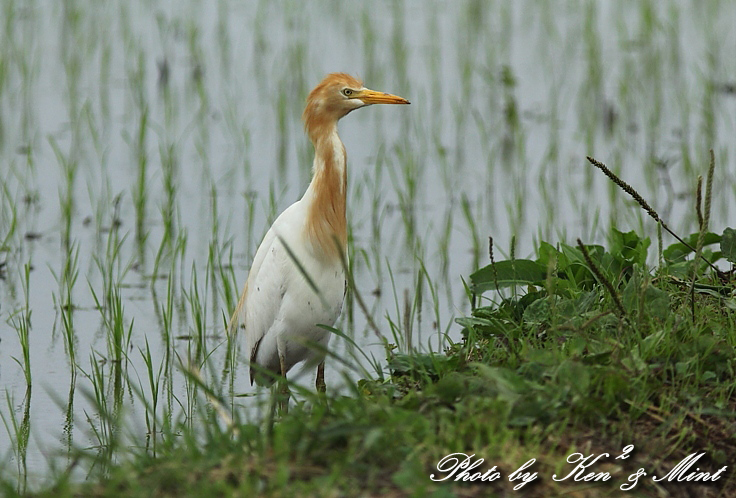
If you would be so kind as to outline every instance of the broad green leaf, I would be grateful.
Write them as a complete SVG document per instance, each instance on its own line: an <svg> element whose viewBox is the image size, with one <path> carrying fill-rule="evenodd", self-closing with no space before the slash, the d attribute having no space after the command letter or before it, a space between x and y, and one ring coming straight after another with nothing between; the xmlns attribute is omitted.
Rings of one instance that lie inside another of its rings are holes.
<svg viewBox="0 0 736 498"><path fill-rule="evenodd" d="M563 272L570 265L570 261L563 253L559 251L552 245L546 242L542 241L538 249L538 257L537 261L546 268L556 260L556 266L559 272Z"/></svg>
<svg viewBox="0 0 736 498"><path fill-rule="evenodd" d="M651 315L661 320L665 320L670 314L670 299L668 293L651 285L646 288L644 297L645 299L645 305Z"/></svg>
<svg viewBox="0 0 736 498"><path fill-rule="evenodd" d="M582 253L577 247L570 246L566 244L561 244L562 253L570 260L569 270L572 272L574 280L579 284L586 282L592 282L594 277L589 269ZM609 273L613 259L611 255L606 252L604 247L599 245L586 245L585 247L594 263L605 273Z"/></svg>
<svg viewBox="0 0 736 498"><path fill-rule="evenodd" d="M675 263L683 261L683 259L693 251L683 244L678 242L667 247L663 252L663 256L667 261ZM710 232L705 234L704 247L721 241L722 236ZM697 244L699 233L695 233L684 239L691 247L695 248Z"/></svg>
<svg viewBox="0 0 736 498"><path fill-rule="evenodd" d="M723 233L722 240L721 238L720 245L722 254L728 261L732 263L736 263L736 230L730 228L726 228Z"/></svg>
<svg viewBox="0 0 736 498"><path fill-rule="evenodd" d="M667 265L666 268L667 274L673 277L683 280L688 280L692 275L692 263L689 261L683 261Z"/></svg>
<svg viewBox="0 0 736 498"><path fill-rule="evenodd" d="M611 255L623 265L630 265L634 264L643 265L646 263L647 253L648 248L651 242L649 238L641 238L633 231L624 233L612 227L611 242Z"/></svg>
<svg viewBox="0 0 736 498"><path fill-rule="evenodd" d="M492 289L508 287L516 285L525 285L532 284L541 285L547 277L547 268L535 261L521 259L512 261L508 260L495 263L480 269L470 275L472 289L479 294Z"/></svg>
<svg viewBox="0 0 736 498"><path fill-rule="evenodd" d="M701 294L709 295L714 297L719 298L723 297L721 293L715 290L706 288L699 288L695 287L694 292Z"/></svg>

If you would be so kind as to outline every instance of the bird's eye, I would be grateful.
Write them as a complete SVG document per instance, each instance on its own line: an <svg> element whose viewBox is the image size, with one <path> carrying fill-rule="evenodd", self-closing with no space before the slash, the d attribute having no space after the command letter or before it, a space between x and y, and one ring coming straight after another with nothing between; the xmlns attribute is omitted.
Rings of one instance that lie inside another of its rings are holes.
<svg viewBox="0 0 736 498"><path fill-rule="evenodd" d="M342 91L343 95L347 97L349 97L353 94L353 90L349 88L344 88Z"/></svg>

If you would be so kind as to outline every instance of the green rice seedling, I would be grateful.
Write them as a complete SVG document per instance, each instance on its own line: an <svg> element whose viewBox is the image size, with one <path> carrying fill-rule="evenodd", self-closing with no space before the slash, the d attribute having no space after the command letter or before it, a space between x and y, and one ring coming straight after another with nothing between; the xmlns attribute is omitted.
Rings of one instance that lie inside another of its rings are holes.
<svg viewBox="0 0 736 498"><path fill-rule="evenodd" d="M60 46L60 54L64 69L66 88L65 94L68 107L69 121L74 128L79 122L79 104L80 100L79 95L79 90L82 71L82 54L80 50L74 50L73 47L83 46L83 42L79 39L81 19L81 13L77 6L71 6L64 7L62 36ZM73 149L79 144L78 135L74 136L79 128L75 128L72 134Z"/></svg>
<svg viewBox="0 0 736 498"><path fill-rule="evenodd" d="M171 251L171 240L165 230L158 248L157 250L151 273L151 287L153 292L155 292L155 284L159 277L161 264L165 262L167 255L170 255Z"/></svg>
<svg viewBox="0 0 736 498"><path fill-rule="evenodd" d="M36 42L35 29L35 23L23 15L25 21L21 23L24 27L21 37L18 41L19 45L11 48L16 55L11 57L20 75L20 101L21 105L19 129L24 140L29 140L38 124L35 118L35 99L34 88L37 84L41 66L40 44ZM4 70L0 67L0 94L2 94L2 82ZM0 135L2 131L2 123L0 118ZM0 56L0 66L4 66L2 59ZM2 137L0 136L0 144L2 144ZM15 41L9 44L14 45ZM8 37L4 38L9 41Z"/></svg>
<svg viewBox="0 0 736 498"><path fill-rule="evenodd" d="M429 37L425 57L429 68L430 78L430 101L433 108L440 108L442 104L442 88L443 80L441 76L442 72L441 61L442 63L442 46L441 37ZM431 33L440 33L439 22L440 17L438 5L433 4L429 7L433 10L427 17L427 31ZM432 136L440 136L441 124L439 120L434 120L431 124L432 128Z"/></svg>
<svg viewBox="0 0 736 498"><path fill-rule="evenodd" d="M71 372L74 375L76 368L76 357L77 341L74 329L74 322L73 318L75 306L73 299L73 290L77 280L79 272L78 268L79 258L79 243L73 242L69 251L66 255L61 276L60 278L51 270L59 286L59 294L58 300L55 294L53 299L59 310L63 335L64 344L69 360Z"/></svg>
<svg viewBox="0 0 736 498"><path fill-rule="evenodd" d="M162 361L164 366L164 391L166 398L166 405L163 416L165 421L170 427L174 408L174 349L174 332L173 328L174 318L174 303L175 293L173 283L174 278L173 274L169 274L167 281L167 289L164 303L159 305L156 293L155 286L151 287L153 297L156 308L159 312L159 322L164 350L164 356Z"/></svg>
<svg viewBox="0 0 736 498"><path fill-rule="evenodd" d="M160 267L163 260L168 251L167 250L168 245L166 237L162 237L161 242L156 252L151 272L150 280L151 290L155 295L155 282L159 279L160 275Z"/></svg>
<svg viewBox="0 0 736 498"><path fill-rule="evenodd" d="M377 62L375 53L377 44L376 43L377 34L373 24L370 8L364 8L360 17L363 52L364 65L365 69L364 77L366 81L377 82L383 80L383 75L380 68L380 64Z"/></svg>
<svg viewBox="0 0 736 498"><path fill-rule="evenodd" d="M26 382L27 388L30 389L32 382L32 374L30 354L30 343L31 313L29 297L30 295L30 263L26 263L21 278L21 282L24 298L24 307L20 310L10 316L9 323L16 332L21 348L22 355L20 359L12 357L15 362L22 368Z"/></svg>
<svg viewBox="0 0 736 498"><path fill-rule="evenodd" d="M421 268L417 273L416 286L416 290L413 307L415 311L414 312L416 318L414 320L417 325L416 344L420 345L423 343L422 338L422 315L424 299L425 273ZM418 258L421 266L423 266L422 262L423 258ZM415 347L413 341L410 341L411 347Z"/></svg>
<svg viewBox="0 0 736 498"><path fill-rule="evenodd" d="M291 116L288 106L287 96L284 92L280 92L274 102L277 126L277 168L279 185L286 185L286 181L288 169L288 164L287 160L289 147L291 142L288 123Z"/></svg>
<svg viewBox="0 0 736 498"><path fill-rule="evenodd" d="M191 270L190 285L189 292L183 291L184 297L188 303L191 316L191 327L193 327L193 333L190 338L196 346L194 356L188 357L189 361L199 363L206 351L206 335L207 319L206 304L207 284L205 281L205 296L200 297L196 265L194 262Z"/></svg>
<svg viewBox="0 0 736 498"><path fill-rule="evenodd" d="M582 80L581 99L579 100L581 121L580 120L581 131L584 135L584 145L587 150L595 150L595 139L596 131L600 128L596 125L601 122L600 117L602 109L603 97L604 69L600 33L597 26L598 14L598 4L591 3L586 5L584 14L583 39L587 77ZM585 180L585 189L592 189L592 174L587 174Z"/></svg>
<svg viewBox="0 0 736 498"><path fill-rule="evenodd" d="M165 303L160 306L162 339L164 344L167 355L167 357L172 348L172 340L174 312L174 294L172 281L174 277L170 274L167 279L167 290ZM152 287L154 294L155 296L155 287Z"/></svg>
<svg viewBox="0 0 736 498"><path fill-rule="evenodd" d="M94 449L98 450L93 467L100 466L100 474L104 475L112 464L119 444L119 423L120 413L117 389L115 389L114 402L112 406L108 403L108 394L109 388L106 380L106 376L101 359L93 352L90 356L90 372L88 373L81 369L83 375L88 379L92 386L91 390L86 388L82 392L97 412L92 415L85 410L85 416L90 427L91 434L95 441Z"/></svg>
<svg viewBox="0 0 736 498"><path fill-rule="evenodd" d="M219 422L223 422L225 427L224 433L232 436L236 436L240 433L238 415L237 411L229 411L225 409L226 403L221 394L215 391L212 385L206 383L202 377L200 368L193 366L185 367L181 364L179 368L185 379L185 381L193 385L197 392L201 391L204 395L208 403L208 407L203 404L198 405L199 410L192 415L199 415L198 421L204 418L209 419L207 425L212 424L207 435L208 440L213 432L217 432L221 431ZM220 420L212 420L212 416L218 417ZM210 418L205 414L209 411Z"/></svg>
<svg viewBox="0 0 736 498"><path fill-rule="evenodd" d="M111 224L105 241L104 254L93 254L93 260L101 278L103 291L102 295L104 304L109 305L112 292L114 287L118 287L126 275L132 264L131 260L124 265L122 261L123 247L127 234L120 238L118 227L114 220L118 217L117 211L120 206L116 206L112 215Z"/></svg>
<svg viewBox="0 0 736 498"><path fill-rule="evenodd" d="M193 382L190 376L184 376L184 388L186 395L183 401L176 399L182 409L184 420L184 426L191 431L194 426L196 411L198 405L197 400L199 391L197 382ZM177 361L176 366L181 371L186 371L194 365L196 368L196 364L189 360L188 358L186 364L176 350L173 351ZM193 356L189 353L190 358Z"/></svg>
<svg viewBox="0 0 736 498"><path fill-rule="evenodd" d="M228 309L235 309L239 295L239 290L236 281L235 271L233 261L233 246L231 241L228 241L223 247L223 251L227 249L227 263L223 262L221 255L219 268L221 285L219 287L224 297L224 306Z"/></svg>
<svg viewBox="0 0 736 498"><path fill-rule="evenodd" d="M387 269L389 274L393 296L395 309L395 319L392 319L390 314L386 311L386 318L396 347L401 351L408 352L409 345L405 343L408 333L402 333L402 314L401 301L398 296L393 272L390 263L387 261ZM390 350L387 345L387 357L390 357Z"/></svg>
<svg viewBox="0 0 736 498"><path fill-rule="evenodd" d="M147 172L148 165L147 142L146 138L147 136L149 113L148 107L144 107L140 113L140 115L137 138L134 145L137 169L136 182L133 192L133 202L135 210L135 237L138 248L139 259L142 263L145 253L145 242L147 238L146 223L146 209L148 201Z"/></svg>
<svg viewBox="0 0 736 498"><path fill-rule="evenodd" d="M95 302L95 306L99 309L102 316L107 340L108 360L120 366L127 357L126 352L130 344L134 319L131 319L130 326L126 328L124 316L124 308L119 286L113 286L105 301L99 299L93 287L90 284L90 291Z"/></svg>
<svg viewBox="0 0 736 498"><path fill-rule="evenodd" d="M250 253L256 249L252 249L258 241L254 240L255 203L257 195L254 191L243 195L245 202L245 222L246 246L248 250L246 253L247 260L251 260L254 255Z"/></svg>
<svg viewBox="0 0 736 498"><path fill-rule="evenodd" d="M363 313L368 326L372 331L376 337L386 349L388 352L388 343L385 337L374 321L372 316L367 307L361 293L359 291L356 286L352 270L347 260L347 256L337 240L335 238L334 242L340 252L343 269L345 272L347 289L352 295L355 302L356 302Z"/></svg>
<svg viewBox="0 0 736 498"><path fill-rule="evenodd" d="M432 301L432 310L434 317L434 323L432 324L432 328L437 331L437 351L440 352L444 350L448 340L450 328L453 322L453 319L448 320L444 330L441 329L443 322L441 318L440 303L437 287L433 281L427 269L423 260L419 260L420 268L428 287ZM431 341L428 341L428 344L431 348Z"/></svg>
<svg viewBox="0 0 736 498"><path fill-rule="evenodd" d="M405 7L403 3L395 3L393 6L393 29L391 35L391 53L393 57L393 62L392 67L395 68L399 91L402 94L409 94L410 80L408 74L408 59L409 53L406 41L405 25Z"/></svg>
<svg viewBox="0 0 736 498"><path fill-rule="evenodd" d="M200 170L201 178L200 182L203 186L210 185L213 192L215 191L215 182L212 171L213 169L209 163L211 161L210 157L213 155L210 148L210 126L206 110L200 109L197 119L197 133L195 134L194 145L196 151L197 157L201 164Z"/></svg>
<svg viewBox="0 0 736 498"><path fill-rule="evenodd" d="M366 174L365 184L370 184L371 200L371 230L370 234L372 243L370 246L373 262L373 266L376 272L376 276L380 281L382 278L382 270L383 256L380 249L383 245L382 236L382 229L385 219L387 213L385 208L384 193L382 186L385 157L385 148L379 147L373 167L372 175ZM350 221L354 217L348 217Z"/></svg>
<svg viewBox="0 0 736 498"><path fill-rule="evenodd" d="M410 294L408 288L404 288L403 323L403 340L405 352L410 355L413 347L413 331L412 310Z"/></svg>
<svg viewBox="0 0 736 498"><path fill-rule="evenodd" d="M161 210L163 219L164 231L162 245L173 241L175 233L176 199L178 179L178 167L175 149L173 143L166 146L162 144L159 149L163 176L164 200Z"/></svg>
<svg viewBox="0 0 736 498"><path fill-rule="evenodd" d="M187 230L182 228L177 231L175 239L171 239L164 233L155 257L151 277L151 285L154 286L160 276L160 268L162 263L168 263L170 266L171 275L181 275L184 271L177 271L177 263L183 267L188 238Z"/></svg>
<svg viewBox="0 0 736 498"><path fill-rule="evenodd" d="M230 66L232 62L232 44L230 38L230 33L228 28L229 12L229 4L224 0L219 0L217 10L217 37L218 51L220 63L220 72L225 79L229 78L230 74Z"/></svg>
<svg viewBox="0 0 736 498"><path fill-rule="evenodd" d="M6 85L8 71L7 68L7 64L5 54L0 55L0 95L4 94L4 89ZM5 142L5 127L4 116L0 113L0 149L4 148Z"/></svg>
<svg viewBox="0 0 736 498"><path fill-rule="evenodd" d="M50 144L58 162L63 169L65 182L65 190L60 193L61 212L62 222L61 224L62 228L61 234L62 246L68 252L70 247L71 227L74 208L74 189L78 166L77 160L70 154L65 156L55 139L49 135L48 140Z"/></svg>
<svg viewBox="0 0 736 498"><path fill-rule="evenodd" d="M719 65L718 50L718 42L715 40L710 40L710 46L706 56L707 70L706 80L702 83L704 88L702 96L703 100L701 106L702 111L701 126L701 140L697 143L704 144L709 148L713 146L716 142L716 103L715 80Z"/></svg>
<svg viewBox="0 0 736 498"><path fill-rule="evenodd" d="M238 298L238 290L234 287L235 282L234 271L232 265L232 241L229 241L224 244L220 243L220 230L217 199L217 190L213 184L211 191L211 224L212 228L208 251L207 271L212 298L212 309L215 314L220 309L218 301L221 293L225 299L226 309L234 309ZM226 264L223 260L223 253L229 248L230 254L229 263Z"/></svg>
<svg viewBox="0 0 736 498"><path fill-rule="evenodd" d="M438 247L440 262L440 277L447 292L447 298L448 302L452 302L452 296L449 276L450 260L450 245L452 241L453 227L454 226L455 200L451 199L445 211L444 222L442 226L441 236L439 240Z"/></svg>
<svg viewBox="0 0 736 498"><path fill-rule="evenodd" d="M157 437L160 427L158 412L159 399L161 379L165 364L165 358L160 362L157 373L154 370L153 361L149 344L147 338L145 338L146 347L145 351L139 347L139 351L145 364L148 383L148 389L150 393L150 400L146 398L145 393L146 389L142 386L142 382L139 378L139 383L140 389L138 394L145 407L145 419L147 431L147 441L146 448L150 446L153 456L156 457L157 441Z"/></svg>
<svg viewBox="0 0 736 498"><path fill-rule="evenodd" d="M14 201L7 182L0 177L0 188L3 194L0 201L3 204L2 215L0 215L0 224L2 222L3 234L0 240L0 253L9 251L11 246L11 241L16 233L18 220L16 203Z"/></svg>
<svg viewBox="0 0 736 498"><path fill-rule="evenodd" d="M105 174L99 183L94 182L92 178L87 178L87 191L90 204L94 205L93 216L85 220L87 224L93 226L95 237L95 251L100 252L105 246L105 242L104 234L109 232L113 225L106 224L110 215L110 207L113 201L111 192L112 187L109 175ZM91 225L93 217L94 225Z"/></svg>
<svg viewBox="0 0 736 498"><path fill-rule="evenodd" d="M182 228L177 235L171 258L171 270L172 274L181 276L185 274L186 252L188 240L188 232Z"/></svg>
<svg viewBox="0 0 736 498"><path fill-rule="evenodd" d="M346 329L354 334L355 312L355 300L349 288L347 288L344 296L342 313L345 318L343 323L346 323ZM349 272L354 272L356 265L356 250L352 222L350 216L348 216L347 243L347 264ZM364 251L362 252L362 257L367 258Z"/></svg>
<svg viewBox="0 0 736 498"><path fill-rule="evenodd" d="M10 441L12 441L11 449L15 457L18 475L17 486L16 490L20 494L25 494L27 491L28 480L27 453L31 427L30 411L31 387L29 386L26 391L23 404L23 417L19 423L16 415L16 411L11 393L6 390L6 402L8 410L7 416L0 410L0 416Z"/></svg>
<svg viewBox="0 0 736 498"><path fill-rule="evenodd" d="M225 351L221 376L221 381L222 391L228 393L227 400L228 398L231 414L235 409L235 399L236 395L235 390L237 374L239 366L239 361L238 357L239 349L238 331L236 330L234 333L226 334L225 345ZM227 329L229 316L223 310L223 328Z"/></svg>
<svg viewBox="0 0 736 498"><path fill-rule="evenodd" d="M276 186L272 180L269 184L269 192L268 205L266 208L267 216L267 220L266 225L270 226L275 220L278 213L279 200L276 193Z"/></svg>
<svg viewBox="0 0 736 498"><path fill-rule="evenodd" d="M206 60L202 50L200 35L201 35L201 30L194 22L190 22L186 29L188 35L187 38L189 55L192 65L191 78L191 82L199 101L199 112L206 114L209 104L205 82ZM201 129L206 132L206 127Z"/></svg>
<svg viewBox="0 0 736 498"><path fill-rule="evenodd" d="M104 261L97 256L93 256L102 281L102 291L101 295L96 292L91 282L88 283L96 307L100 312L103 322L103 326L106 332L108 360L113 362L117 369L116 379L119 380L123 363L127 358L126 352L129 348L133 327L134 319L131 319L130 325L125 327L124 306L121 291L121 283L131 266L132 262L128 262L124 267L121 260L121 249L127 235L118 240L117 230L111 230L108 236L106 251Z"/></svg>
<svg viewBox="0 0 736 498"><path fill-rule="evenodd" d="M75 425L75 416L74 405L76 385L76 367L70 377L70 385L65 408L64 424L62 431L67 454L70 460L72 459L73 445L73 433ZM72 460L67 463L71 464Z"/></svg>
<svg viewBox="0 0 736 498"><path fill-rule="evenodd" d="M466 195L463 195L461 201L462 212L469 230L472 242L472 267L475 268L479 267L481 249L480 238L475 221L475 217L472 211L469 200Z"/></svg>
<svg viewBox="0 0 736 498"><path fill-rule="evenodd" d="M163 102L163 124L164 130L167 140L171 140L171 135L176 123L179 118L179 109L176 90L168 81L169 80L168 57L164 56L165 57L159 68L159 93L160 97Z"/></svg>
<svg viewBox="0 0 736 498"><path fill-rule="evenodd" d="M105 123L109 121L111 113L110 80L111 76L112 58L112 51L111 42L109 38L104 38L98 42L101 43L99 69L99 107L101 116Z"/></svg>
<svg viewBox="0 0 736 498"><path fill-rule="evenodd" d="M104 171L107 162L106 158L108 154L103 145L103 137L101 137L101 131L104 132L104 130L96 120L96 115L89 100L84 102L80 111L80 118L86 125L87 136L89 136L96 155L96 163L101 166ZM81 129L79 133L81 136Z"/></svg>
<svg viewBox="0 0 736 498"><path fill-rule="evenodd" d="M388 170L397 196L399 201L399 207L404 225L405 239L405 245L415 251L414 243L417 237L416 230L416 224L417 210L416 202L418 191L418 186L419 176L418 165L420 161L414 154L414 152L404 148L397 148L398 160L400 164L400 168L389 167Z"/></svg>
<svg viewBox="0 0 736 498"><path fill-rule="evenodd" d="M265 74L267 71L263 64L270 62L267 58L269 42L268 43L269 34L267 31L267 19L269 15L268 6L268 2L259 2L254 15L252 27L253 33L253 44L254 48L253 55L254 58L253 63L255 71L259 74Z"/></svg>
<svg viewBox="0 0 736 498"><path fill-rule="evenodd" d="M370 378L374 376L381 382L384 381L384 370L380 360L371 355L369 356L354 339L344 332L334 327L329 327L321 324L320 327L331 332L345 341L347 346L346 350L352 359L352 362L345 358L327 349L321 351L325 354L365 378ZM373 370L368 370L364 365L369 364ZM387 352L391 346L386 344ZM319 344L314 347L320 348Z"/></svg>

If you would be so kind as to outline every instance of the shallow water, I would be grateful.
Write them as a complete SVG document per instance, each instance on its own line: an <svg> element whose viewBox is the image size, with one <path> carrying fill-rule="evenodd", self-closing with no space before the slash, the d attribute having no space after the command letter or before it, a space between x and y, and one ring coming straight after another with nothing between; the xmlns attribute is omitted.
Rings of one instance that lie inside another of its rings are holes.
<svg viewBox="0 0 736 498"><path fill-rule="evenodd" d="M709 147L715 150L717 166L711 227L717 233L733 221L735 182L736 82L736 5L731 2L534 2L418 2L364 4L327 1L317 5L292 2L286 7L270 2L64 2L2 0L2 46L0 50L0 232L2 275L0 282L0 391L3 420L29 429L28 452L18 451L18 433L0 428L0 455L9 455L6 475L28 472L34 483L52 466L64 467L70 447L92 448L100 443L90 428L104 425L85 392L92 391L94 364L107 380L103 397L111 400L119 392L130 444L145 444L144 408L134 389L151 395L141 351L149 344L154 367L165 364L160 409L176 417L193 411L192 389L166 352L201 362L213 350L201 374L239 406L249 401L231 395L251 392L242 360L234 378L225 374L223 318L231 313L225 288L239 293L256 246L276 215L301 195L309 180L312 153L299 122L305 95L327 72L343 71L363 77L366 86L402 95L412 101L411 107L376 106L350 114L339 127L349 155L351 255L357 285L378 324L393 343L390 324L411 323L413 344L423 349L443 347L440 330L457 340L460 329L451 320L470 309L460 279L488 261L488 237L493 236L497 259L509 254L513 238L516 256L533 256L537 241L604 241L609 224L654 235L654 223L585 162L586 154L603 161L646 197L673 229L685 235L696 229L692 195L696 176L706 172ZM105 289L119 289L128 359L116 369L104 319L94 298L104 301ZM357 306L348 302L338 326L379 359L383 352ZM27 392L16 325L27 310L30 314L30 359L33 389ZM71 302L77 373L73 377L61 310ZM64 265L76 259L77 277L65 301ZM328 387L339 389L343 366L328 361ZM23 283L23 265L31 265L27 309ZM337 355L351 357L342 339L331 341ZM115 390L113 373L123 371L123 389Z"/></svg>

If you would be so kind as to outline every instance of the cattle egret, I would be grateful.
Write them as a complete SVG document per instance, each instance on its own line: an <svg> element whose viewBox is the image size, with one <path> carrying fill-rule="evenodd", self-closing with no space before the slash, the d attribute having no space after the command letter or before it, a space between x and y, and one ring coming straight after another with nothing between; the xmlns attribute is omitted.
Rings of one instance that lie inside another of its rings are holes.
<svg viewBox="0 0 736 498"><path fill-rule="evenodd" d="M405 98L367 89L360 81L345 73L328 74L308 95L303 116L305 130L315 149L312 180L302 198L281 213L266 234L256 253L240 299L228 326L228 332L244 331L250 366L251 384L272 385L278 373L285 382L287 372L297 363L306 360L317 363L316 390L325 392L324 369L324 352L331 334L317 324L334 325L341 311L346 287L343 259L347 245L346 195L347 185L346 151L337 131L337 122L353 110L372 104L410 104ZM283 382L283 389L288 407L288 387ZM265 375L268 370L276 375Z"/></svg>

